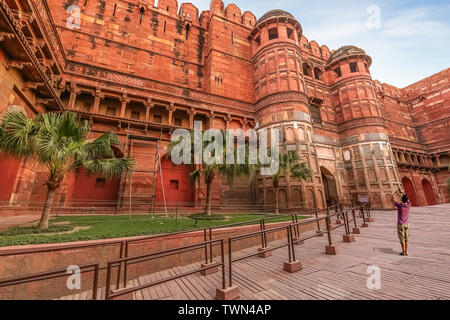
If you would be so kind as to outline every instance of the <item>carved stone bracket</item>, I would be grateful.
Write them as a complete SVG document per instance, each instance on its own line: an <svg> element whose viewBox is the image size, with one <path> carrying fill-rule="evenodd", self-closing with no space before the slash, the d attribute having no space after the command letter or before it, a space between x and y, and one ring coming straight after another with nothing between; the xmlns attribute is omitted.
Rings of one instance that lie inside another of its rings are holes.
<svg viewBox="0 0 450 320"><path fill-rule="evenodd" d="M8 32L0 31L0 42L1 42L6 39L14 39L15 35L12 33Z"/></svg>
<svg viewBox="0 0 450 320"><path fill-rule="evenodd" d="M25 82L23 86L23 91L31 89L36 90L37 88L46 85L42 82Z"/></svg>
<svg viewBox="0 0 450 320"><path fill-rule="evenodd" d="M6 68L7 70L14 69L21 70L26 66L31 66L33 65L32 62L15 60L7 60L6 64Z"/></svg>

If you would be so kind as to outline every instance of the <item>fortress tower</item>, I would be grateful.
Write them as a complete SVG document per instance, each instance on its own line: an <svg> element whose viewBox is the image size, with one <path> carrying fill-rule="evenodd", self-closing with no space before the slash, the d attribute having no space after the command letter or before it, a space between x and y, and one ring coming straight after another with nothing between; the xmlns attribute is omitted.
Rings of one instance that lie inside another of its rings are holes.
<svg viewBox="0 0 450 320"><path fill-rule="evenodd" d="M249 37L251 42L254 83L255 109L255 120L259 131L264 130L279 129L281 134L280 141L282 152L295 150L300 153L305 163L309 165L314 171L314 177L305 183L299 179L285 177L281 180L278 195L280 208L297 203L302 203L306 200L311 207L324 205L323 189L320 178L315 147L312 136L312 125L308 98L305 91L305 84L302 67L302 56L299 44L302 36L302 27L291 14L281 10L273 10L260 17ZM271 177L259 177L257 185L257 193L259 202L270 203L274 201L275 196Z"/></svg>
<svg viewBox="0 0 450 320"><path fill-rule="evenodd" d="M390 195L399 188L399 177L384 121L377 96L374 83L371 77L369 67L371 66L372 60L363 50L354 46L344 46L333 52L325 67L327 79L331 86L332 99L335 110L349 189L352 200L357 201L359 195L368 195L371 203L376 207L387 207L391 206Z"/></svg>

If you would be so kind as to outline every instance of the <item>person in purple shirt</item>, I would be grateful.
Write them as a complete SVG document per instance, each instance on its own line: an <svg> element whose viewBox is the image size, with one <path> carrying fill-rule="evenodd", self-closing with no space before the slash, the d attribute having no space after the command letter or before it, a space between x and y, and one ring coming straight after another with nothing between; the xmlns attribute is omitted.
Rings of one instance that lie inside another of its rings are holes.
<svg viewBox="0 0 450 320"><path fill-rule="evenodd" d="M397 191L392 198L393 203L397 209L397 232L402 248L402 253L399 255L408 256L408 249L409 227L409 214L411 203L408 198L404 193L401 198L401 202L396 202L395 197L400 195L398 191Z"/></svg>

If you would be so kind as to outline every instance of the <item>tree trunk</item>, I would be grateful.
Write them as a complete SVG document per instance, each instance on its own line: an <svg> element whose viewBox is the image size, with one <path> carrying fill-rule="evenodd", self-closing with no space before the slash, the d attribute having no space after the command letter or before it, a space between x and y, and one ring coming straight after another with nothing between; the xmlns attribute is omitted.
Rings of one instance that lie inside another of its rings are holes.
<svg viewBox="0 0 450 320"><path fill-rule="evenodd" d="M212 183L207 183L206 186L206 209L205 214L209 216L211 215L211 187Z"/></svg>
<svg viewBox="0 0 450 320"><path fill-rule="evenodd" d="M39 224L38 228L41 229L48 229L50 215L56 191L56 189L49 186L48 185L48 190L45 203L42 214Z"/></svg>
<svg viewBox="0 0 450 320"><path fill-rule="evenodd" d="M275 214L278 215L279 215L279 205L278 201L279 203L278 194L278 187L273 188L275 189Z"/></svg>

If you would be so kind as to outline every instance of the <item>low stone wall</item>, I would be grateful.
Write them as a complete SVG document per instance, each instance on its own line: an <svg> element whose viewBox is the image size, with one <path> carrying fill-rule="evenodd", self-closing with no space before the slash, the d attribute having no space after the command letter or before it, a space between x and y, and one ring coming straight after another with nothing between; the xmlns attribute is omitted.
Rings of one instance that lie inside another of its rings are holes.
<svg viewBox="0 0 450 320"><path fill-rule="evenodd" d="M58 245L39 245L12 247L5 247L0 249L0 280L7 278L58 269L65 269L69 266L74 265L80 266L95 263L99 263L101 270L99 280L99 287L104 287L106 282L106 263L120 258L121 241L130 240L138 240L145 237L135 237L110 240L101 240L95 241L66 243ZM81 276L81 290L68 290L66 283L69 275L60 278L0 288L0 300L11 299L50 299L91 290L93 283L93 273L86 273ZM128 250L129 257L200 243L204 241L203 231L196 231L177 235L159 236L130 243ZM179 254L131 265L128 268L128 279L134 279L143 275L185 265L204 262L204 247L197 250ZM223 239L259 231L259 225L253 225L231 228L216 229L213 233L213 239ZM236 251L255 246L261 246L261 235L233 242L231 250ZM286 238L286 231L284 229L267 235L267 242ZM311 223L300 227L300 231L303 232L316 229L316 223ZM289 222L267 224L266 229L286 226ZM220 257L220 247L216 246L213 251L213 255L216 259ZM117 269L113 271L111 284L115 284L117 277ZM67 246L81 246L87 246L80 248L61 249ZM20 254L11 255L12 251L22 250ZM228 241L225 241L225 253L228 253Z"/></svg>

